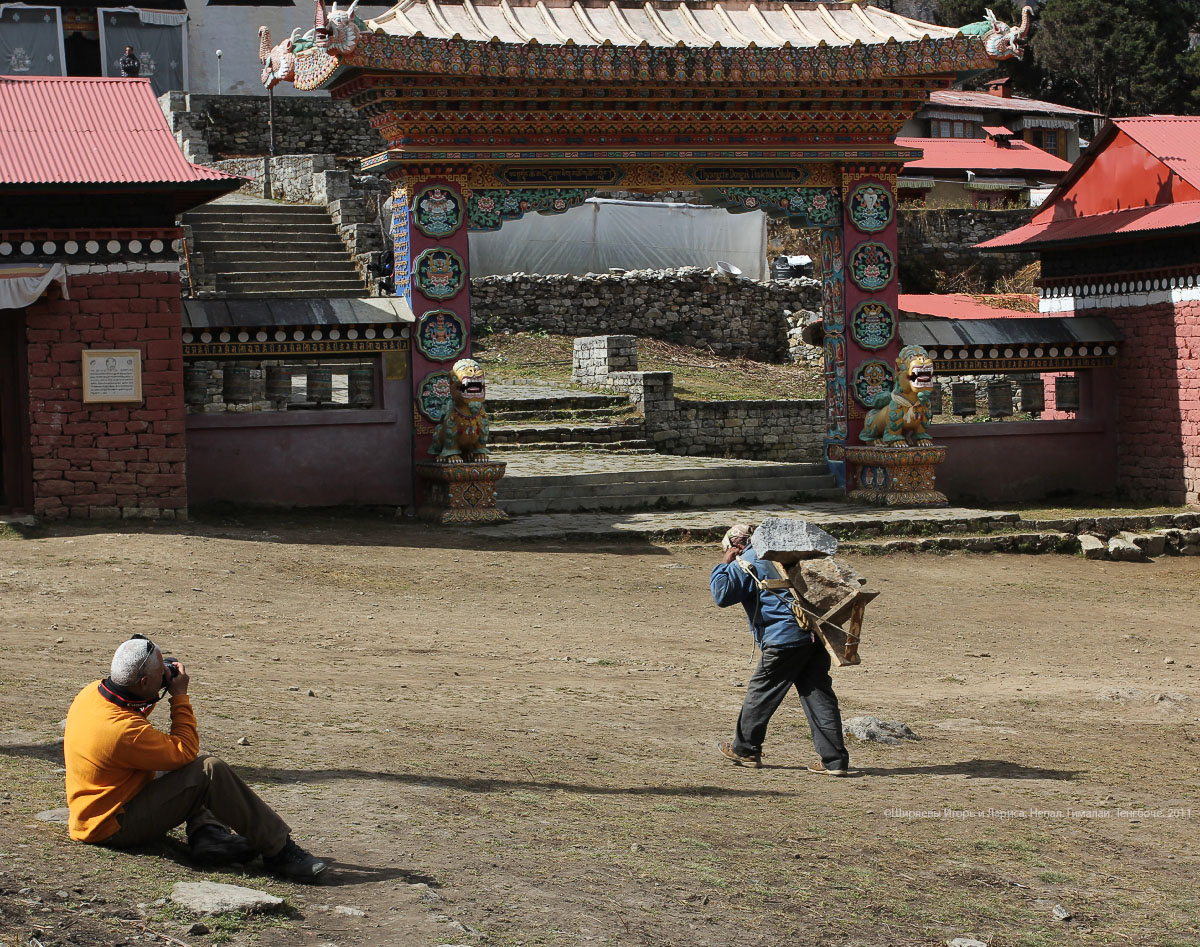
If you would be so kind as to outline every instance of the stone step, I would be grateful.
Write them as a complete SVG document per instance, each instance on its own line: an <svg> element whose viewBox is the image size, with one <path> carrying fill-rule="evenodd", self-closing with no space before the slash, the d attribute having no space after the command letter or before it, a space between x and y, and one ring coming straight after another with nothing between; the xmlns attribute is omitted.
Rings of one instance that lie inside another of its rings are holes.
<svg viewBox="0 0 1200 947"><path fill-rule="evenodd" d="M306 243L341 241L339 234L332 224L325 227L313 226L302 228L283 228L266 222L255 225L210 227L192 226L193 243L216 244L239 241L243 242L270 241L276 246L289 244L294 240Z"/></svg>
<svg viewBox="0 0 1200 947"><path fill-rule="evenodd" d="M247 261L239 261L235 263L225 263L212 271L223 277L260 278L262 273L285 274L299 274L310 275L317 272L343 278L358 278L358 271L344 253L341 259L322 261L319 267L311 260L294 259L258 263Z"/></svg>
<svg viewBox="0 0 1200 947"><path fill-rule="evenodd" d="M615 423L606 425L599 424L583 425L534 425L523 427L491 426L488 443L496 445L539 442L554 443L569 441L587 443L608 443L635 438L644 437L644 424Z"/></svg>
<svg viewBox="0 0 1200 947"><path fill-rule="evenodd" d="M223 209L199 209L187 212L183 217L184 222L193 225L197 224L214 225L233 223L272 223L308 226L314 223L329 222L329 214L325 207L318 205L280 205L276 207L264 207L260 209L258 205L235 207L226 204Z"/></svg>
<svg viewBox="0 0 1200 947"><path fill-rule="evenodd" d="M300 289L319 290L323 288L347 289L356 286L361 292L364 288L364 282L351 270L348 274L317 279L295 280L291 279L281 280L271 279L264 274L232 274L220 273L216 275L216 288L239 289L247 289L274 286L287 289Z"/></svg>
<svg viewBox="0 0 1200 947"><path fill-rule="evenodd" d="M492 421L514 422L521 421L548 422L558 420L570 420L583 421L588 419L621 421L636 413L634 408L627 403L621 407L583 408L577 409L558 408L554 409L529 410L513 408L496 408L494 403L489 399L487 413Z"/></svg>
<svg viewBox="0 0 1200 947"><path fill-rule="evenodd" d="M830 475L825 463L813 462L715 463L708 459L690 460L673 456L664 457L664 465L648 468L643 464L634 469L606 469L588 473L566 474L551 472L524 473L510 472L500 481L498 489L506 489L511 486L561 486L566 482L583 487L602 487L608 484L622 484L634 480L646 482L694 482L753 476L761 478L789 480L793 478ZM504 460L503 452L498 452L497 460Z"/></svg>
<svg viewBox="0 0 1200 947"><path fill-rule="evenodd" d="M654 493L615 495L598 493L560 498L538 498L515 500L497 498L497 506L511 515L569 512L603 512L679 508L708 508L741 505L785 504L808 499L834 499L844 495L842 490L833 485L831 476L827 485L811 485L801 482L793 487L771 491L748 492L743 489L724 492L706 492L701 495L678 493Z"/></svg>
<svg viewBox="0 0 1200 947"><path fill-rule="evenodd" d="M319 249L306 250L302 254L293 249L242 250L218 249L206 248L201 255L208 261L218 262L226 266L233 266L243 263L268 263L275 261L284 263L301 260L323 265L328 262L341 262L349 260L349 254L344 245L338 240L337 246L327 250Z"/></svg>
<svg viewBox="0 0 1200 947"><path fill-rule="evenodd" d="M496 410L529 410L533 411L562 409L569 410L609 407L622 407L629 405L628 398L621 396L589 393L583 392L573 394L569 396L548 396L544 398L506 398L498 385L492 385L489 389L487 404L489 412Z"/></svg>
<svg viewBox="0 0 1200 947"><path fill-rule="evenodd" d="M565 452L570 451L646 454L654 452L648 441L641 439L630 439L610 442L576 441L543 442L537 441L499 444L493 441L491 443L507 452L520 451L524 452L553 451Z"/></svg>
<svg viewBox="0 0 1200 947"><path fill-rule="evenodd" d="M753 468L742 468L751 472L738 476L732 475L665 480L643 479L634 475L624 481L601 484L579 484L570 476L558 477L559 483L535 485L520 482L525 478L517 478L498 489L497 495L513 501L538 498L557 499L598 494L612 497L650 495L708 496L726 494L758 495L832 488L836 485L832 475L818 466L819 472L803 476L780 477L756 475Z"/></svg>
<svg viewBox="0 0 1200 947"><path fill-rule="evenodd" d="M319 290L304 288L280 288L271 284L244 284L253 288L239 288L235 290L220 289L204 291L203 298L215 299L274 298L364 298L368 295L361 283L353 287L326 288Z"/></svg>

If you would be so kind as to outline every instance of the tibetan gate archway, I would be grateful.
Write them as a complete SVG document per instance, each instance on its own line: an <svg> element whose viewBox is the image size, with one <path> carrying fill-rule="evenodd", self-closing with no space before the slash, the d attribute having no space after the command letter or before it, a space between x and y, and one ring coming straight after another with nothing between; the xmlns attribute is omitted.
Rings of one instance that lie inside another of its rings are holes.
<svg viewBox="0 0 1200 947"><path fill-rule="evenodd" d="M647 192L682 188L716 191L729 209L759 209L821 231L824 283L827 456L837 473L846 441L854 443L874 394L890 386L897 352L896 176L903 162L919 153L896 147L893 137L933 90L948 87L959 72L989 67L996 38L965 35L857 3L635 2L628 0L406 0L370 23L318 6L315 37L273 49L264 78L269 86L282 77L307 90L324 86L366 116L389 144L388 151L363 161L363 168L383 170L393 182L396 286L418 316L413 351L415 450L422 456L446 396L449 365L470 350L469 230L492 230L529 212L561 212L582 202L598 187Z"/></svg>

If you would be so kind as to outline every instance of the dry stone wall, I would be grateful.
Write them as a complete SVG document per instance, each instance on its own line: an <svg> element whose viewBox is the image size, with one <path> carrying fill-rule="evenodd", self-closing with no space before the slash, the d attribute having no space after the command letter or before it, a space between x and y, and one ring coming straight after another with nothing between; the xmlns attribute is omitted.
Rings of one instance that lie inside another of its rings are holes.
<svg viewBox="0 0 1200 947"><path fill-rule="evenodd" d="M957 208L904 208L898 214L898 239L902 290L907 293L950 292L943 282L946 275L968 280L989 292L998 280L1010 277L1037 258L1035 253L990 253L974 249L976 244L1011 231L1029 222L1034 211L1029 209L1007 210L988 210Z"/></svg>
<svg viewBox="0 0 1200 947"><path fill-rule="evenodd" d="M654 338L713 351L719 355L778 362L787 361L789 350L788 312L820 310L820 283L807 279L760 282L693 266L670 270L641 270L615 274L591 274L584 276L537 276L525 274L485 277L471 281L472 320L477 332L541 331L574 336L625 334Z"/></svg>

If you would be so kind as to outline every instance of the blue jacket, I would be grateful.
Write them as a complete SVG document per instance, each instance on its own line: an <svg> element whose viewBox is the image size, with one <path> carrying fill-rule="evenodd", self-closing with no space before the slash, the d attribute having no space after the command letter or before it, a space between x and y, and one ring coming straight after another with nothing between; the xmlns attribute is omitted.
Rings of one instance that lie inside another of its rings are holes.
<svg viewBox="0 0 1200 947"><path fill-rule="evenodd" d="M735 562L721 563L715 566L710 577L710 588L714 603L723 608L739 603L743 605L756 642L761 647L786 647L811 642L811 634L799 626L789 604L795 599L787 589L775 591L760 591L752 578ZM739 557L749 563L760 579L778 579L773 565L759 560L752 547L748 546Z"/></svg>

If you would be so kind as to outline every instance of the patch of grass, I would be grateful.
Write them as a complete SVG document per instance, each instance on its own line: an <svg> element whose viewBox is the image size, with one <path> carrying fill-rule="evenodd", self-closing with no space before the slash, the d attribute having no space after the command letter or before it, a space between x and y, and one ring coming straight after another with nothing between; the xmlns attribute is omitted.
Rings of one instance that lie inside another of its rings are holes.
<svg viewBox="0 0 1200 947"><path fill-rule="evenodd" d="M639 369L646 371L670 371L674 373L674 392L679 399L701 401L732 400L786 400L824 397L824 385L818 371L803 366L766 363L743 358L729 358L706 351L659 340L642 338L638 340ZM474 354L490 376L506 379L529 379L564 385L570 385L573 339L568 336L556 336L532 332L476 336Z"/></svg>
<svg viewBox="0 0 1200 947"><path fill-rule="evenodd" d="M1039 873L1038 878L1043 882L1050 884L1062 884L1074 881L1073 877L1053 870L1047 870Z"/></svg>

